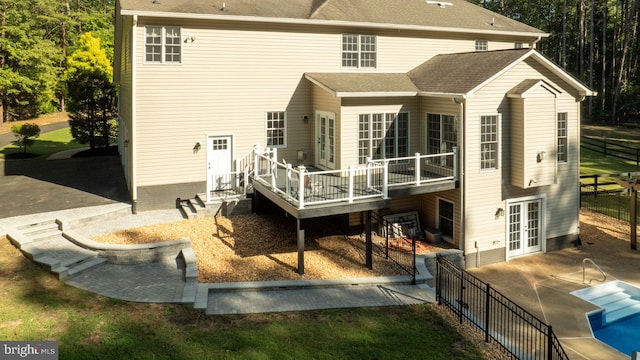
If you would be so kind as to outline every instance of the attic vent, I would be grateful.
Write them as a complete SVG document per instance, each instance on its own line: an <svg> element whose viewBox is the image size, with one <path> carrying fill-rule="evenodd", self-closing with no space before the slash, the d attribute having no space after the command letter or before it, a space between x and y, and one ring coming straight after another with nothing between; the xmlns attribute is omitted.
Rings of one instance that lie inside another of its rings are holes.
<svg viewBox="0 0 640 360"><path fill-rule="evenodd" d="M440 8L444 8L447 6L453 6L453 4L449 2L438 1L426 0L426 3L430 5L436 5L440 7Z"/></svg>

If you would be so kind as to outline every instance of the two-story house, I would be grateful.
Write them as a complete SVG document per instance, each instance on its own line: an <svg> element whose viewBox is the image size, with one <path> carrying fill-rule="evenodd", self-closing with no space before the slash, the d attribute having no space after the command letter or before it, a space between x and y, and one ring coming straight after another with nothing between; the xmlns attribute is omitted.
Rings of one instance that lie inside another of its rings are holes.
<svg viewBox="0 0 640 360"><path fill-rule="evenodd" d="M352 226L364 223L370 210L386 214L418 211L423 227L440 229L444 239L464 251L470 267L504 261L512 257L565 247L579 234L579 132L581 100L595 93L535 49L546 33L462 0L117 0L116 9L114 78L119 88L120 151L134 211L174 207L177 199L204 193L208 202L251 184L257 198L274 202L298 219L342 214Z"/></svg>

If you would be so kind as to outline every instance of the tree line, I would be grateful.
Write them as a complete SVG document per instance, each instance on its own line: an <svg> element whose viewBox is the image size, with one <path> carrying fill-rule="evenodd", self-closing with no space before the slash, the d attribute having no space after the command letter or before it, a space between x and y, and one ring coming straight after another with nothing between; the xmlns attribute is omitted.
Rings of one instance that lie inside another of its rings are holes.
<svg viewBox="0 0 640 360"><path fill-rule="evenodd" d="M476 3L498 13L535 27L551 35L539 43L538 48L541 52L576 76L587 85L598 93L597 97L587 99L583 109L587 120L612 124L633 123L640 123L640 0L477 0Z"/></svg>
<svg viewBox="0 0 640 360"><path fill-rule="evenodd" d="M587 99L584 108L586 120L616 124L640 122L640 0L470 0L493 11L540 29L551 35L538 44L538 50L570 72L598 93L597 97ZM0 0L0 122L29 118L40 114L66 110L67 90L64 76L68 66L68 57L78 48L80 35L89 32L98 39L111 63L113 54L113 22L114 0Z"/></svg>
<svg viewBox="0 0 640 360"><path fill-rule="evenodd" d="M65 102L67 97L64 74L67 70L68 57L80 46L80 36L90 31L100 42L110 60L113 52L113 0L0 0L0 122L30 118L40 114L66 110Z"/></svg>

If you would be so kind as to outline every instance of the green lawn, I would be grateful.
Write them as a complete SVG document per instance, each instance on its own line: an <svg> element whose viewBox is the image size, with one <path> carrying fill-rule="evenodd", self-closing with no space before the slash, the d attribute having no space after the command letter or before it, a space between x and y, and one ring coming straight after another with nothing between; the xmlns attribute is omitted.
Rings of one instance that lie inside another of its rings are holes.
<svg viewBox="0 0 640 360"><path fill-rule="evenodd" d="M59 151L60 151L88 146L79 143L72 139L69 127L66 128L41 134L38 138L35 139L35 143L27 148L27 153L35 154L42 158ZM18 153L20 148L16 145L13 144L0 148L0 158L4 158L6 155Z"/></svg>
<svg viewBox="0 0 640 360"><path fill-rule="evenodd" d="M140 304L114 300L76 289L66 285L28 260L4 238L0 240L0 340L58 340L60 359L307 359L485 359L472 342L463 337L432 309L434 305L370 308L248 315L220 316L209 316L181 305Z"/></svg>

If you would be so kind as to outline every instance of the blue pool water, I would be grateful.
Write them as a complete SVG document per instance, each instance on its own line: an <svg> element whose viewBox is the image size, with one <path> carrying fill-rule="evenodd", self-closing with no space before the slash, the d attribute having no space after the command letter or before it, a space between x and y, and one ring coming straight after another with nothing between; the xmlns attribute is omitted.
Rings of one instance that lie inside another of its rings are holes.
<svg viewBox="0 0 640 360"><path fill-rule="evenodd" d="M604 284L575 291L572 294L599 307L600 308L587 314L594 337L625 354L631 356L633 352L640 350L640 290L637 286L616 280Z"/></svg>
<svg viewBox="0 0 640 360"><path fill-rule="evenodd" d="M640 350L640 314L637 314L598 328L597 324L591 323L592 330L595 337L599 340L615 348L625 354L631 356L633 352Z"/></svg>

